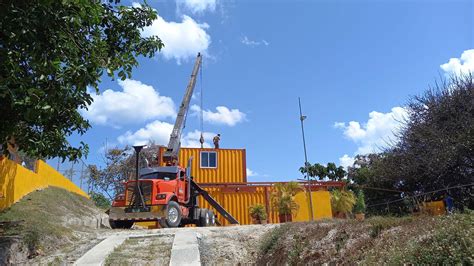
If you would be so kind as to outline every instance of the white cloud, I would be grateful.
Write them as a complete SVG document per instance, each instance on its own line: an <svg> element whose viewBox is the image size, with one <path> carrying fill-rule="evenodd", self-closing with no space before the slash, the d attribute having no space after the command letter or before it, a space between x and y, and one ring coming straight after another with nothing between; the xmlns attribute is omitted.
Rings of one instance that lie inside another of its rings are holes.
<svg viewBox="0 0 474 266"><path fill-rule="evenodd" d="M201 135L201 131L195 130L194 131L186 133L184 137L182 139L182 146L184 147L197 148L201 147L200 139ZM203 145L204 148L211 148L212 139L217 134L210 132L204 132L203 135L205 141Z"/></svg>
<svg viewBox="0 0 474 266"><path fill-rule="evenodd" d="M201 14L205 11L208 11L213 12L216 10L217 0L176 0L177 10L178 13L181 13L181 8L182 8L195 14Z"/></svg>
<svg viewBox="0 0 474 266"><path fill-rule="evenodd" d="M224 106L217 106L216 109L217 112L213 112L209 110L203 110L203 117L204 121L209 122L215 124L221 124L230 126L234 126L238 123L242 122L246 120L246 114L242 112L238 109L230 109ZM191 109L194 113L194 115L199 116L202 109L197 105L192 105Z"/></svg>
<svg viewBox="0 0 474 266"><path fill-rule="evenodd" d="M467 74L470 72L474 72L474 49L470 49L463 52L460 58L452 58L446 63L439 66L445 71L447 75L458 75Z"/></svg>
<svg viewBox="0 0 474 266"><path fill-rule="evenodd" d="M389 144L397 140L395 136L401 128L403 122L407 116L407 109L400 107L395 107L388 113L382 113L374 111L370 113L368 121L362 124L353 120L347 124L345 123L337 122L333 125L337 128L343 129L345 136L356 143L358 146L357 154L364 154L381 151L384 148Z"/></svg>
<svg viewBox="0 0 474 266"><path fill-rule="evenodd" d="M122 91L105 90L101 95L92 94L93 102L88 108L88 110L81 110L82 114L93 123L101 125L110 125L118 128L120 125L139 122L143 122L151 119L173 117L176 115L174 103L171 98L162 96L151 86L144 84L139 81L127 79L123 81L119 80L118 84L122 87Z"/></svg>
<svg viewBox="0 0 474 266"><path fill-rule="evenodd" d="M246 36L245 36L241 39L241 43L248 46L256 46L263 45L268 46L270 43L265 40L257 41L251 40Z"/></svg>
<svg viewBox="0 0 474 266"><path fill-rule="evenodd" d="M174 125L166 122L158 121L158 120L148 124L144 127L134 132L128 131L117 139L120 144L139 145L146 145L149 141L153 141L159 145L167 145ZM186 133L182 138L181 142L182 142L181 146L195 148L200 147L200 131L195 130L191 132ZM209 148L211 147L210 143L215 134L211 132L204 132L203 135L205 140L204 147Z"/></svg>
<svg viewBox="0 0 474 266"><path fill-rule="evenodd" d="M143 145L147 144L150 140L154 141L159 145L165 145L168 143L173 127L173 125L169 123L156 120L148 124L144 127L134 132L128 131L124 134L118 137L118 142L122 144Z"/></svg>
<svg viewBox="0 0 474 266"><path fill-rule="evenodd" d="M343 156L339 158L339 165L342 166L347 170L348 167L353 165L355 158L353 157L351 157L346 154L343 155Z"/></svg>
<svg viewBox="0 0 474 266"><path fill-rule="evenodd" d="M255 172L248 168L246 168L246 171L247 177L253 177L258 175L259 174Z"/></svg>
<svg viewBox="0 0 474 266"><path fill-rule="evenodd" d="M151 26L144 28L143 35L145 37L153 35L157 35L162 40L165 45L161 52L166 59L175 59L179 65L182 61L186 61L190 58L195 58L199 51L205 55L211 42L211 38L206 31L210 26L206 23L198 23L189 16L183 15L181 22L165 21L162 17L158 16Z"/></svg>

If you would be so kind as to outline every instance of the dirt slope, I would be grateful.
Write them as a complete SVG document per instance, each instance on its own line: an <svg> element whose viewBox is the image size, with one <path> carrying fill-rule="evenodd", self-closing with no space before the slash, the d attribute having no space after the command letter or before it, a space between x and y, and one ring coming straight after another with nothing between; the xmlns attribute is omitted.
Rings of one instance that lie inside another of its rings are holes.
<svg viewBox="0 0 474 266"><path fill-rule="evenodd" d="M325 263L336 264L350 264L375 265L386 264L390 265L411 264L467 264L474 265L474 214L469 213L440 217L407 217L403 218L385 217L376 217L360 222L354 220L332 221L309 223L295 223L285 224L264 235L260 243L258 265L274 265L321 264Z"/></svg>
<svg viewBox="0 0 474 266"><path fill-rule="evenodd" d="M17 263L29 263L68 262L72 261L83 252L100 240L101 230L101 224L106 225L107 217L103 211L95 207L91 200L59 188L48 188L43 190L32 192L10 208L0 213L0 222L6 222L0 229L0 264Z"/></svg>

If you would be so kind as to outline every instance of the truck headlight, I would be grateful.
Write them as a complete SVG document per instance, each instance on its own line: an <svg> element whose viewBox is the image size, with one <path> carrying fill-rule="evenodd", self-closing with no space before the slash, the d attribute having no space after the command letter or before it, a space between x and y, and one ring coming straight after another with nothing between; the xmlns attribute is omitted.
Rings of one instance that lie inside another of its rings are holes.
<svg viewBox="0 0 474 266"><path fill-rule="evenodd" d="M156 196L156 200L161 200L166 199L166 194L157 194Z"/></svg>

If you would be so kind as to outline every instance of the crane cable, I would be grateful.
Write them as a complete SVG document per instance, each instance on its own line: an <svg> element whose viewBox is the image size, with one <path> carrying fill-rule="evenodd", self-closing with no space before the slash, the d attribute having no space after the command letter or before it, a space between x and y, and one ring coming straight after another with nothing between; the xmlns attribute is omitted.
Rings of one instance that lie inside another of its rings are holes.
<svg viewBox="0 0 474 266"><path fill-rule="evenodd" d="M202 73L203 65L201 61L200 76L200 115L200 128L201 134L200 138L201 148L205 147L204 146L204 142L203 129L204 131L203 124L203 82Z"/></svg>

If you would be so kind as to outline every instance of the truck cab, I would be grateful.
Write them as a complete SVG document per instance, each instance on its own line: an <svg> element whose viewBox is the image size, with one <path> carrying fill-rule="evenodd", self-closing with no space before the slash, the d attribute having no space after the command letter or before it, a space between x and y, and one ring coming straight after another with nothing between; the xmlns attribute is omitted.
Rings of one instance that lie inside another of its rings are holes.
<svg viewBox="0 0 474 266"><path fill-rule="evenodd" d="M137 198L134 192L137 188L136 180L124 182L124 193L117 195L109 212L110 225L114 228L129 228L137 221L160 221L161 227L177 227L188 218L191 206L191 184L187 169L179 166L159 166L161 167L144 168L139 171L138 187L143 198L144 208L135 208L135 202L142 199Z"/></svg>

